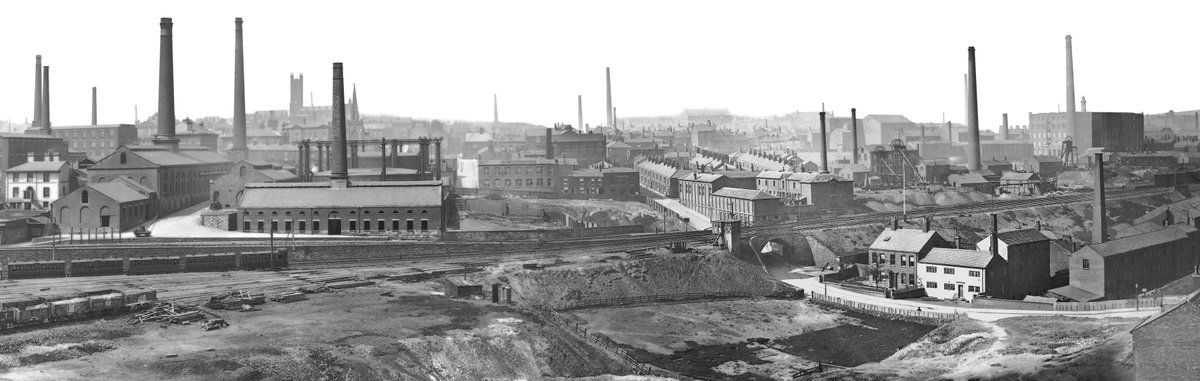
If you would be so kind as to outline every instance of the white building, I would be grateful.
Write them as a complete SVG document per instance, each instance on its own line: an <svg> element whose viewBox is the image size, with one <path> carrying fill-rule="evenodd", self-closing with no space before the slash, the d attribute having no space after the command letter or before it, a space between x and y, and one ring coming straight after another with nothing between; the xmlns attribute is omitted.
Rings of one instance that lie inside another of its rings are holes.
<svg viewBox="0 0 1200 381"><path fill-rule="evenodd" d="M72 168L64 161L30 161L12 168L4 172L8 185L5 204L10 208L29 210L48 209L52 202L74 190L75 186L72 181Z"/></svg>
<svg viewBox="0 0 1200 381"><path fill-rule="evenodd" d="M943 299L961 299L970 301L978 294L988 292L990 286L996 285L998 279L1003 279L1005 270L1004 261L990 252L964 249L933 248L926 256L918 261L917 274L920 284L924 285L928 296Z"/></svg>

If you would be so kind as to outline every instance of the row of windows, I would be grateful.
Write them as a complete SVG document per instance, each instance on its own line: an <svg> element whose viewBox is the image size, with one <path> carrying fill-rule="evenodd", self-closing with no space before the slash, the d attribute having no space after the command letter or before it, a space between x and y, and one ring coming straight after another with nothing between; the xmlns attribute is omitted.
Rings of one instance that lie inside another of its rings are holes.
<svg viewBox="0 0 1200 381"><path fill-rule="evenodd" d="M55 137L71 139L69 138L90 138L99 137L104 138L116 136L116 131L109 129L100 129L98 130L63 130L55 131Z"/></svg>
<svg viewBox="0 0 1200 381"><path fill-rule="evenodd" d="M405 214L413 214L416 212L412 209L408 209ZM420 210L419 214L429 214L429 210ZM320 215L320 211L312 211L312 216ZM330 216L335 216L338 214L337 210L329 213ZM301 215L306 215L306 211L301 210L296 214ZM258 211L255 215L266 215L266 213L262 211ZM282 215L292 215L292 211L285 211ZM251 215L251 211L247 210L242 213L245 215ZM269 215L279 215L278 211L272 211ZM392 210L391 213L396 214L400 214L399 210ZM347 214L357 214L356 210L352 210ZM385 214L384 210L379 210L376 214ZM372 213L368 210L363 212L364 215Z"/></svg>
<svg viewBox="0 0 1200 381"><path fill-rule="evenodd" d="M283 223L283 232L296 232L301 233L309 231L307 228L307 221L297 221L285 220ZM372 221L368 220L363 220L361 231L358 225L359 220L349 220L347 231L354 232L362 231L367 232L372 231ZM374 225L376 229L375 230L380 232L389 231L385 220L377 220ZM411 232L416 231L417 221L409 219L405 221L405 230ZM261 220L253 223L258 233L266 232L267 222ZM420 231L424 231L429 230L429 220L423 219L419 221ZM391 226L390 231L400 231L400 220L391 220ZM279 231L279 221L273 220L269 222L270 231ZM312 231L317 232L321 231L321 221L312 221ZM243 231L251 231L252 221L243 221ZM296 227L295 231L292 227Z"/></svg>
<svg viewBox="0 0 1200 381"><path fill-rule="evenodd" d="M952 283L946 283L942 285L942 289L953 291L957 289L957 285ZM967 291L970 292L977 293L981 292L981 286L967 286ZM935 289L939 287L937 282L930 281L926 283L926 288L930 288Z"/></svg>
<svg viewBox="0 0 1200 381"><path fill-rule="evenodd" d="M71 148L77 149L84 148L114 148L117 146L115 141L107 141L99 142L93 141L89 142L71 141Z"/></svg>
<svg viewBox="0 0 1200 381"><path fill-rule="evenodd" d="M897 263L897 254L892 254L880 253L877 258L873 256L870 258L874 261L872 263L880 265L886 264L895 266ZM900 255L899 258L901 267L916 267L916 255Z"/></svg>
<svg viewBox="0 0 1200 381"><path fill-rule="evenodd" d="M502 182L504 186L531 187L535 186L540 187L547 186L545 187L553 186L552 179L547 178L547 179L540 178L536 179L529 178L525 179L503 179L503 182L499 179L490 180L486 179L481 180L480 187L500 187Z"/></svg>
<svg viewBox="0 0 1200 381"><path fill-rule="evenodd" d="M977 270L968 270L968 275L971 277L981 277L981 271ZM955 274L955 268L947 267L943 267L943 273L946 274L951 275ZM937 273L937 267L935 266L926 266L926 273Z"/></svg>
<svg viewBox="0 0 1200 381"><path fill-rule="evenodd" d="M508 175L511 174L517 175L528 174L535 174L534 168L522 166L518 167L499 167L481 166L479 169L480 174ZM545 166L538 166L536 169L536 174L547 174L551 172Z"/></svg>
<svg viewBox="0 0 1200 381"><path fill-rule="evenodd" d="M22 193L20 187L12 187L12 198L23 198L28 199L32 198L31 190L32 191L32 187L26 188L26 192ZM47 198L51 197L51 187L42 187L42 197ZM65 194L65 187L63 190Z"/></svg>
<svg viewBox="0 0 1200 381"><path fill-rule="evenodd" d="M42 182L49 182L51 178L51 172L47 172L41 173L41 176L37 176L34 172L25 172L24 174L25 182L31 182L35 181L35 177L40 177ZM11 176L13 182L21 182L21 173L12 173Z"/></svg>

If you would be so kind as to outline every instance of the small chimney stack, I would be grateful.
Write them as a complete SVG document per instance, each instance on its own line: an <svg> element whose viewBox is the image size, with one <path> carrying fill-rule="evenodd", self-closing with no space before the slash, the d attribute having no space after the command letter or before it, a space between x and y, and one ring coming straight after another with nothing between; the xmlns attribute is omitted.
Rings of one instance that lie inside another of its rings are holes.
<svg viewBox="0 0 1200 381"><path fill-rule="evenodd" d="M856 112L856 108L851 108L852 134L852 153L853 151L852 159L852 163L857 164L859 163L858 150L859 145L858 140L858 132Z"/></svg>
<svg viewBox="0 0 1200 381"><path fill-rule="evenodd" d="M820 121L821 150L821 159L822 163L821 172L823 174L829 174L828 165L828 144L826 128L826 113L823 111L819 113Z"/></svg>
<svg viewBox="0 0 1200 381"><path fill-rule="evenodd" d="M1097 152L1094 157L1095 162L1093 212L1093 221L1092 244L1106 243L1107 239L1108 223L1106 217L1106 207L1104 183L1104 172L1103 153Z"/></svg>
<svg viewBox="0 0 1200 381"><path fill-rule="evenodd" d="M893 218L892 225L892 230L895 231L899 230L899 218Z"/></svg>
<svg viewBox="0 0 1200 381"><path fill-rule="evenodd" d="M1041 230L1042 232L1042 225L1040 220L1037 220L1036 223L1036 230L1040 232Z"/></svg>
<svg viewBox="0 0 1200 381"><path fill-rule="evenodd" d="M174 105L173 66L172 19L164 17L160 21L160 59L157 125L157 132L152 140L155 145L166 146L173 152L179 152L179 141L175 135L175 114Z"/></svg>
<svg viewBox="0 0 1200 381"><path fill-rule="evenodd" d="M92 86L92 102L91 125L96 127L97 123L97 88Z"/></svg>
<svg viewBox="0 0 1200 381"><path fill-rule="evenodd" d="M929 232L931 229L931 217L927 215L924 219L924 232Z"/></svg>
<svg viewBox="0 0 1200 381"><path fill-rule="evenodd" d="M546 158L553 159L555 154L554 151L552 139L552 129L547 128L545 132L545 136L546 142L545 148Z"/></svg>

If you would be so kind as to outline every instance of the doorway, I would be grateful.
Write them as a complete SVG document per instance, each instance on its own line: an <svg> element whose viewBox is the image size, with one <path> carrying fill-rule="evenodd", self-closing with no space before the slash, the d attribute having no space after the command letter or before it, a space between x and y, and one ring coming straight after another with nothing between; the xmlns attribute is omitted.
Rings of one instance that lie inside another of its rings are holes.
<svg viewBox="0 0 1200 381"><path fill-rule="evenodd" d="M962 284L958 284L957 287L957 298L959 299L963 299L963 286Z"/></svg>
<svg viewBox="0 0 1200 381"><path fill-rule="evenodd" d="M327 221L328 225L328 235L338 235L342 234L341 229L341 219L330 219Z"/></svg>

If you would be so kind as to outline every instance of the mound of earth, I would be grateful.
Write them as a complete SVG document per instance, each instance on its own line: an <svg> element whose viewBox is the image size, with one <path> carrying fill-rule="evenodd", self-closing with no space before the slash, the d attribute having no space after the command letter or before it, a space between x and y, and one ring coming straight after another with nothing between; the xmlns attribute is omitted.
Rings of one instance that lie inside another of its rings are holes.
<svg viewBox="0 0 1200 381"><path fill-rule="evenodd" d="M525 302L555 308L565 308L578 301L599 299L689 293L744 292L759 296L770 295L781 287L788 287L775 282L761 269L724 254L708 255L687 255L659 257L628 261L588 264L562 268L553 268L542 270L519 270L508 275L508 282Z"/></svg>

